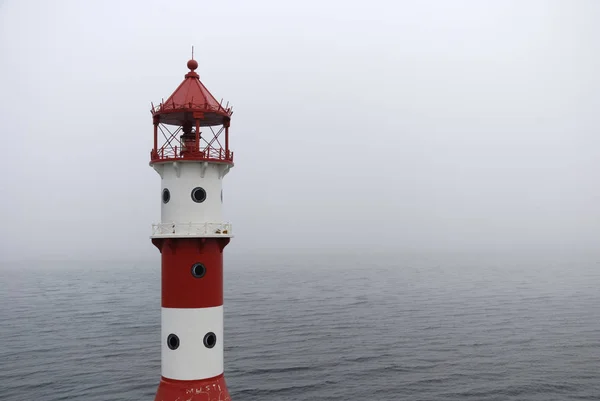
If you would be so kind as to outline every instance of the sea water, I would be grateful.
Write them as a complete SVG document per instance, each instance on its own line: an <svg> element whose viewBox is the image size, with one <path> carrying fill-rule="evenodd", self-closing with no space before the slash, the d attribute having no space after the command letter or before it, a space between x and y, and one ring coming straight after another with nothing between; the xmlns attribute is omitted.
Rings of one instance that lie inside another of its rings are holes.
<svg viewBox="0 0 600 401"><path fill-rule="evenodd" d="M530 401L600 400L600 258L578 255L564 257L469 254L362 254L358 252L236 255L229 258L225 249L225 373L232 401L318 400L334 401L429 400L509 400ZM5 401L112 400L153 400L160 375L160 256L150 262L112 262L90 261L4 263L0 270L0 399Z"/></svg>

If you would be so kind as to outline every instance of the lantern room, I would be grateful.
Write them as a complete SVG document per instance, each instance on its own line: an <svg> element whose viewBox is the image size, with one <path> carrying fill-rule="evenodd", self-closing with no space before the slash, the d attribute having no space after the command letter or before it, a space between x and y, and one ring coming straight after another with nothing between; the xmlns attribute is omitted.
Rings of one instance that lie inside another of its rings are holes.
<svg viewBox="0 0 600 401"><path fill-rule="evenodd" d="M198 67L197 61L192 58L186 65L190 71L185 75L185 79L167 100L162 102L157 106L152 105L152 111L154 130L154 146L151 152L151 164L165 162L185 160L224 163L233 165L233 153L229 148L229 131L232 109L228 104L223 106L222 102L217 101L200 80L198 75L195 71Z"/></svg>

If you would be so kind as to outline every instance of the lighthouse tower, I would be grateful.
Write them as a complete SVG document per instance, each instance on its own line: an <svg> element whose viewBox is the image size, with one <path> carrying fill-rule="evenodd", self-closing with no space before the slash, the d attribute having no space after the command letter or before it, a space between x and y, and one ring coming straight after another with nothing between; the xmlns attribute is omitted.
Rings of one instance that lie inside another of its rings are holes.
<svg viewBox="0 0 600 401"><path fill-rule="evenodd" d="M155 401L193 400L230 400L224 377L223 349L223 251L232 236L231 225L222 220L222 180L233 165L233 153L229 147L229 130L232 110L215 99L202 83L196 70L199 64L193 58L187 62L188 71L183 81L171 96L157 106L152 106L154 133L154 143L149 163L161 176L161 222L153 225L152 242L160 250L162 262L161 273L161 378Z"/></svg>

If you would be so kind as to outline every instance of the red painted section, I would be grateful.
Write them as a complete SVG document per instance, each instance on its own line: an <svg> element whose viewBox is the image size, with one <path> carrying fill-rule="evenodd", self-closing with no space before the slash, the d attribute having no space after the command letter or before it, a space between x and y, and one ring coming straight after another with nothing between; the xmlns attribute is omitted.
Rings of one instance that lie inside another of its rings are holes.
<svg viewBox="0 0 600 401"><path fill-rule="evenodd" d="M153 241L161 251L162 261L162 307L179 308L198 308L219 306L223 305L223 249L229 241L229 238L174 238L172 239L157 239ZM204 277L197 278L192 275L191 268L196 263L201 263L207 268Z"/></svg>
<svg viewBox="0 0 600 401"><path fill-rule="evenodd" d="M229 146L229 129L233 112L228 102L224 104L217 101L200 80L196 70L198 63L192 59L186 64L190 70L185 76L184 80L168 98L157 106L152 105L151 113L153 117L154 130L154 145L150 153L150 160L151 164L159 162L184 161L203 161L233 164L233 153ZM219 136L225 130L224 144ZM222 126L214 130L212 126Z"/></svg>
<svg viewBox="0 0 600 401"><path fill-rule="evenodd" d="M170 162L186 160L187 161L202 161L227 164L233 165L233 152L222 149L211 149L198 152L189 152L185 154L169 152L165 153L163 148L156 152L151 151L151 164L162 162Z"/></svg>
<svg viewBox="0 0 600 401"><path fill-rule="evenodd" d="M156 394L155 401L231 401L223 374L213 378L196 381L183 381L173 380L162 377Z"/></svg>
<svg viewBox="0 0 600 401"><path fill-rule="evenodd" d="M199 75L194 71L199 64L194 60L190 60L187 65L190 70L185 76L184 80L168 99L153 110L153 115L159 117L160 122L164 124L181 125L183 122L192 118L198 120L200 126L209 126L222 124L230 119L232 112L230 108L226 108L218 101L214 97L199 79Z"/></svg>

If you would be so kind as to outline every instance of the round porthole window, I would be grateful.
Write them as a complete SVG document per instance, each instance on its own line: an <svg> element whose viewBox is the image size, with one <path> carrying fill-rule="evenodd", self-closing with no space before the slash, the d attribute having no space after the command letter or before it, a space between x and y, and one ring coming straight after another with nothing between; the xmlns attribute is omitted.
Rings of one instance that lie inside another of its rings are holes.
<svg viewBox="0 0 600 401"><path fill-rule="evenodd" d="M179 346L180 342L178 336L174 334L169 334L169 335L167 338L167 346L172 350L176 350Z"/></svg>
<svg viewBox="0 0 600 401"><path fill-rule="evenodd" d="M203 202L206 198L206 192L203 188L199 187L197 187L192 190L191 195L193 201L197 203L199 203Z"/></svg>
<svg viewBox="0 0 600 401"><path fill-rule="evenodd" d="M195 263L192 267L191 271L193 276L197 278L200 278L204 276L206 272L206 268L203 264L199 263Z"/></svg>
<svg viewBox="0 0 600 401"><path fill-rule="evenodd" d="M170 198L170 191L166 188L164 188L162 194L162 200L165 204L169 202Z"/></svg>
<svg viewBox="0 0 600 401"><path fill-rule="evenodd" d="M206 348L213 348L216 344L217 339L215 333L211 332L208 332L204 337L203 342Z"/></svg>

